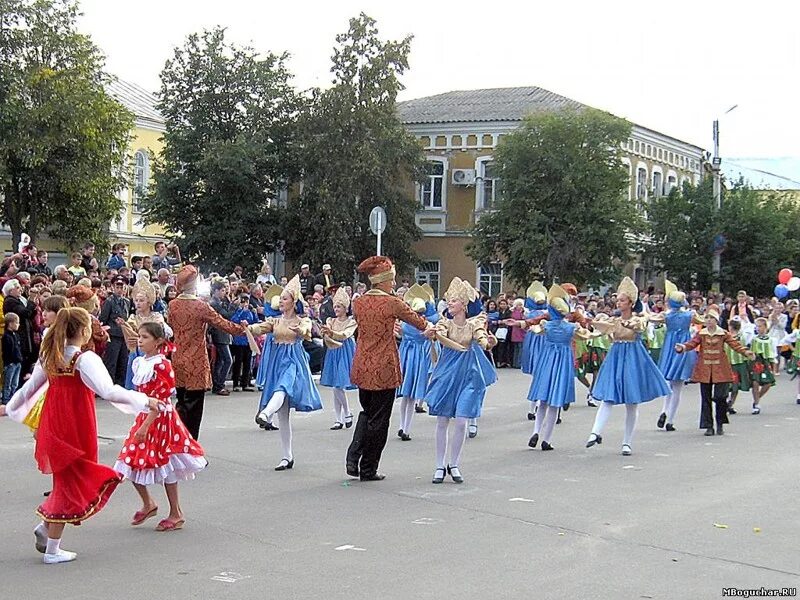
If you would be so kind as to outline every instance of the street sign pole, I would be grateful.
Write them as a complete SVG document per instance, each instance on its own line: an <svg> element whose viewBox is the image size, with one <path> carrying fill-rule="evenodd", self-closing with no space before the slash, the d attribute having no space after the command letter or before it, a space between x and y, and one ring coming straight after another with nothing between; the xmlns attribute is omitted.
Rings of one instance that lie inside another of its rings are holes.
<svg viewBox="0 0 800 600"><path fill-rule="evenodd" d="M381 256L382 236L382 214L378 212L377 217L377 256Z"/></svg>
<svg viewBox="0 0 800 600"><path fill-rule="evenodd" d="M380 256L382 251L382 235L388 220L385 212L382 207L377 206L373 208L369 216L369 225L372 232L377 238L377 255Z"/></svg>

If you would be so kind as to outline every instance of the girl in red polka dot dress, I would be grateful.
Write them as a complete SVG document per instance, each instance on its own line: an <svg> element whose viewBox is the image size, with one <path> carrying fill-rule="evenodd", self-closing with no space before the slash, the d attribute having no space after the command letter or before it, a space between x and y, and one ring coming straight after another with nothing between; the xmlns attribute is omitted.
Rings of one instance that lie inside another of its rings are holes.
<svg viewBox="0 0 800 600"><path fill-rule="evenodd" d="M114 469L132 482L143 502L142 508L134 514L131 525L139 525L157 514L158 508L148 490L149 485L164 484L170 507L170 514L157 525L156 531L173 531L182 528L185 522L178 495L178 481L193 479L195 474L208 466L202 447L193 439L170 402L175 393L175 376L171 362L160 352L165 342L163 326L156 322L145 322L138 329L138 345L144 356L136 358L133 364L133 381L137 390L161 401L167 408L163 411L146 411L138 415L122 448Z"/></svg>

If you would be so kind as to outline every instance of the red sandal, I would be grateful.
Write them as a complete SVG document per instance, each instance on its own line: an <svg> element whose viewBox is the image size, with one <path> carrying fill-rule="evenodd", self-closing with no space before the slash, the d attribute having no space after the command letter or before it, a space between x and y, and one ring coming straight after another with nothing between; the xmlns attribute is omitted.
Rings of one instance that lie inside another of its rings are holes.
<svg viewBox="0 0 800 600"><path fill-rule="evenodd" d="M165 518L159 522L155 530L160 532L173 531L178 530L183 528L185 521L184 519L180 519L176 521L172 521Z"/></svg>
<svg viewBox="0 0 800 600"><path fill-rule="evenodd" d="M134 515L130 525L135 526L140 525L150 518L156 516L159 507L155 507L150 511L146 513L142 511L137 511Z"/></svg>

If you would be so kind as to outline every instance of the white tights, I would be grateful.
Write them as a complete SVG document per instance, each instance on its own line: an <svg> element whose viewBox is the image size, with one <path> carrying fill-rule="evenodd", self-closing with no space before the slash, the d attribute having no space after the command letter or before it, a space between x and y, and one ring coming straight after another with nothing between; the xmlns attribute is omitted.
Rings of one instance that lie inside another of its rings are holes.
<svg viewBox="0 0 800 600"><path fill-rule="evenodd" d="M413 399L408 397L404 397L401 399L400 412L400 428L404 433L409 434L411 429L412 419L415 412L416 401Z"/></svg>
<svg viewBox="0 0 800 600"><path fill-rule="evenodd" d="M625 436L624 434L623 444L629 445L631 444L638 416L638 404L626 404ZM595 421L592 429L592 433L598 436L602 435L602 432L610 416L612 408L615 404L608 402L602 402L597 412Z"/></svg>
<svg viewBox="0 0 800 600"><path fill-rule="evenodd" d="M333 394L334 400L334 407L336 422L344 424L347 417L352 417L346 393L344 389L334 388Z"/></svg>
<svg viewBox="0 0 800 600"><path fill-rule="evenodd" d="M278 417L283 458L289 461L293 460L292 443L292 434L289 413L289 403L286 402L286 393L283 391L276 391L270 399L264 411L269 419L277 413Z"/></svg>
<svg viewBox="0 0 800 600"><path fill-rule="evenodd" d="M662 413L666 414L666 423L670 424L674 424L674 420L681 398L684 385L684 381L670 381L671 393L665 397Z"/></svg>
<svg viewBox="0 0 800 600"><path fill-rule="evenodd" d="M541 410L538 411L534 433L541 431L541 437L543 442L550 442L557 419L559 411L559 407L553 407L547 404L541 404ZM538 431L536 427L540 428Z"/></svg>
<svg viewBox="0 0 800 600"><path fill-rule="evenodd" d="M460 462L461 454L466 437L466 430L468 418L456 417L452 435L449 440L450 452L450 460L448 464L453 467L459 466ZM441 469L445 468L445 460L447 452L448 440L448 433L450 418L438 416L436 426L436 465L437 469Z"/></svg>

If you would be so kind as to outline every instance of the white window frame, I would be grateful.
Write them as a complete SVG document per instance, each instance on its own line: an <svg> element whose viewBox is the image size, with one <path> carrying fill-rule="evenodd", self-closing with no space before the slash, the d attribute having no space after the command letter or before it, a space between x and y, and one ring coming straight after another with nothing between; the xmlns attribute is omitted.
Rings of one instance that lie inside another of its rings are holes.
<svg viewBox="0 0 800 600"><path fill-rule="evenodd" d="M651 182L651 187L653 194L653 198L658 198L663 195L664 187L664 177L663 172L661 167L657 165L654 165L651 170L650 178ZM657 187L655 183L655 177L656 173L660 175L660 185Z"/></svg>
<svg viewBox="0 0 800 600"><path fill-rule="evenodd" d="M132 204L133 212L140 213L141 211L139 203L143 196L147 193L150 177L149 154L146 149L138 149L134 154L134 170L132 194ZM138 165L140 155L142 159L142 165ZM141 176L142 185L137 185L140 178L140 172Z"/></svg>
<svg viewBox="0 0 800 600"><path fill-rule="evenodd" d="M679 183L678 177L676 171L671 169L667 171L667 176L665 182L665 194L669 194L674 188L678 187ZM669 180L671 178L674 180L671 184Z"/></svg>
<svg viewBox="0 0 800 600"><path fill-rule="evenodd" d="M492 291L492 287L495 283L496 274L492 273L488 273L486 274L489 279L488 284L488 292L485 293L491 298L496 299L499 294L503 292L504 269L502 263L490 263L486 266L499 265L500 268L499 279L496 283L497 287L497 292L493 294ZM484 278L483 266L479 264L476 268L476 288L481 296L484 294L483 287L483 276Z"/></svg>
<svg viewBox="0 0 800 600"><path fill-rule="evenodd" d="M447 178L449 171L448 158L436 155L426 156L426 162L436 162L442 164L442 188L441 207L427 206L423 205L423 185L417 183L417 197L419 210L427 212L445 212L447 205L447 195L448 183ZM434 187L433 180L439 177L438 175L428 175L431 185L432 200Z"/></svg>
<svg viewBox="0 0 800 600"><path fill-rule="evenodd" d="M632 167L630 159L626 157L622 157L621 162L627 167L628 175L628 184L627 193L628 201L632 201L632 188L631 184L632 176Z"/></svg>
<svg viewBox="0 0 800 600"><path fill-rule="evenodd" d="M441 259L423 259L415 269L415 281L421 285L425 283L429 284L434 291L435 297L438 301L440 297L441 275ZM421 271L419 267L426 263L433 263L436 263L437 267L436 271L430 270ZM431 275L436 275L436 281L435 286L431 281Z"/></svg>
<svg viewBox="0 0 800 600"><path fill-rule="evenodd" d="M640 210L645 211L647 206L649 197L648 193L649 177L649 171L646 164L643 162L639 161L636 168L635 191L635 197L637 204L637 206ZM639 175L640 171L644 171L644 176L643 181L640 182ZM643 192L640 197L640 191Z"/></svg>
<svg viewBox="0 0 800 600"><path fill-rule="evenodd" d="M475 166L477 182L478 183L475 187L475 212L478 213L493 209L487 209L484 205L485 179L486 164L494 162L494 155L480 156L476 159ZM497 202L498 198L496 194L497 186L493 183L492 193L493 195L493 203ZM499 181L500 177L495 177L492 181Z"/></svg>

